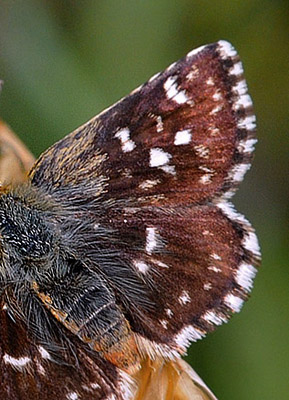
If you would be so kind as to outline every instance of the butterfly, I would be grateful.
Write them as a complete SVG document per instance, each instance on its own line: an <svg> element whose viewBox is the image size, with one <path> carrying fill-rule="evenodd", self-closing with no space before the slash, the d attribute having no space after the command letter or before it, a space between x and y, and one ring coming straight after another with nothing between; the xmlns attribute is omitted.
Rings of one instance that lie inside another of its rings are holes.
<svg viewBox="0 0 289 400"><path fill-rule="evenodd" d="M230 201L245 173L250 168L255 142L255 118L240 59L233 46L224 40L194 50L121 100L58 142L42 154L31 169L27 183L1 186L0 202L0 397L10 400L44 398L122 400L138 398L138 378L146 361L162 360L173 363L184 354L190 343L202 338L240 310L250 291L260 260L260 253L257 238L249 222L235 210Z"/></svg>

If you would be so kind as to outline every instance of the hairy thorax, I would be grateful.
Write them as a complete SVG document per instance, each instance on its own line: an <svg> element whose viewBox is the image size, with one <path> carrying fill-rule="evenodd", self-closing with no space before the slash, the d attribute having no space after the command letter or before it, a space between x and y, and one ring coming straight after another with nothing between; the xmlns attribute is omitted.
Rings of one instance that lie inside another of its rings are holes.
<svg viewBox="0 0 289 400"><path fill-rule="evenodd" d="M11 312L15 316L25 317L27 325L37 328L32 330L39 340L53 342L54 333L49 322L52 317L91 348L110 361L125 369L136 363L136 351L129 324L116 302L114 286L105 277L101 260L101 240L99 240L99 252L89 253L90 246L88 241L83 241L80 234L89 236L89 232L94 229L93 235L97 238L94 221L79 222L76 214L63 209L43 194L38 192L30 186L23 186L11 191L3 191L0 200L0 237L1 245L0 290L4 293ZM77 231L80 244L77 245Z"/></svg>

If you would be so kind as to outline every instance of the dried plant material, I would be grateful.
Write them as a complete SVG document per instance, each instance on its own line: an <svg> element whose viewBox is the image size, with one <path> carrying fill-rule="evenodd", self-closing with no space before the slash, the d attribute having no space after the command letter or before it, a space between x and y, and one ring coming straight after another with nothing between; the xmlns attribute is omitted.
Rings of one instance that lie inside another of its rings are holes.
<svg viewBox="0 0 289 400"><path fill-rule="evenodd" d="M141 369L135 374L134 378L136 382L136 391L132 400L150 400L154 399L163 400L218 400L192 368L184 360L170 361L165 361L159 358L153 361L147 358L142 364Z"/></svg>
<svg viewBox="0 0 289 400"><path fill-rule="evenodd" d="M11 183L16 184L24 181L27 179L27 175L34 162L34 157L15 134L11 130L6 124L0 121L0 181L1 185L6 185Z"/></svg>

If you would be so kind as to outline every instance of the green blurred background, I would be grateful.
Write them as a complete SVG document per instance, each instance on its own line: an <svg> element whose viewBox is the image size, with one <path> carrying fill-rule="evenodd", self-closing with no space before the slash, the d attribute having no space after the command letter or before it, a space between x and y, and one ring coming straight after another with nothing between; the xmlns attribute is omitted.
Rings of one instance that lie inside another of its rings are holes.
<svg viewBox="0 0 289 400"><path fill-rule="evenodd" d="M0 101L0 114L36 155L60 138L132 90L155 73L200 45L222 39L230 40L238 50L245 66L246 76L257 114L259 142L253 166L235 199L236 208L246 215L256 228L262 248L263 263L250 300L241 313L204 340L191 346L189 353L189 361L221 400L289 399L289 293L288 254L288 199L289 61L289 2L274 0L217 0L139 1L135 0L117 1L5 0L0 0L0 76L5 82Z"/></svg>

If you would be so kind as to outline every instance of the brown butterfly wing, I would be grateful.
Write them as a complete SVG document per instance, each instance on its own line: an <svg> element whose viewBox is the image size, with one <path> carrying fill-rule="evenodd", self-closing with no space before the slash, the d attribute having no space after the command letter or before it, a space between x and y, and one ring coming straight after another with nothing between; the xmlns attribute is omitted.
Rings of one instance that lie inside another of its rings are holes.
<svg viewBox="0 0 289 400"><path fill-rule="evenodd" d="M212 199L224 193L230 197L250 165L255 139L255 119L239 56L229 43L221 41L215 44L205 46L190 53L107 110L97 116L50 148L39 158L31 172L32 182L38 186L47 186L51 192L62 186L80 184L89 185L102 178L107 181L106 190L107 197L127 200L134 199L139 203L141 198L146 205L153 201L162 206L169 204L199 204Z"/></svg>
<svg viewBox="0 0 289 400"><path fill-rule="evenodd" d="M140 348L166 356L183 352L192 340L197 340L229 318L232 313L239 311L251 288L260 256L257 239L251 226L228 202L250 165L255 142L255 119L239 56L229 43L221 41L193 51L116 104L75 131L49 149L39 158L31 172L32 184L45 190L68 206L79 187L78 202L84 208L91 201L100 202L95 223L107 230L112 229L114 238L111 245L119 255L122 267L102 270L117 286L129 320L138 338ZM139 286L140 296L128 296L130 290L122 276L127 273ZM144 349L148 338L152 349ZM142 305L143 295L148 300Z"/></svg>

